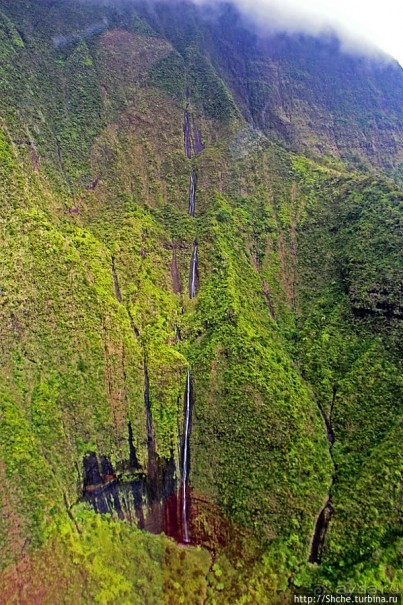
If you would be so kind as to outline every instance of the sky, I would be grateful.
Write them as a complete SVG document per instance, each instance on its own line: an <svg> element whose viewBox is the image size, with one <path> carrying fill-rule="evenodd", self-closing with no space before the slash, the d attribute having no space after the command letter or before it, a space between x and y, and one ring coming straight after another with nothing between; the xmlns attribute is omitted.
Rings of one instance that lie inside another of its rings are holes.
<svg viewBox="0 0 403 605"><path fill-rule="evenodd" d="M316 34L325 31L331 26L337 31L346 50L370 52L372 44L396 58L403 67L403 0L247 0L233 0L245 14L252 16L264 27L267 22L273 23L273 18L276 23L276 29ZM206 0L194 0L200 4Z"/></svg>

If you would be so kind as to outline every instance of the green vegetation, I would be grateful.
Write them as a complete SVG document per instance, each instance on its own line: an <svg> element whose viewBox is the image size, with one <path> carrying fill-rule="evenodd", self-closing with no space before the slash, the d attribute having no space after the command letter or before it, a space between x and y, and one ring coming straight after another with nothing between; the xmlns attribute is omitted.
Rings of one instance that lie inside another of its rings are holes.
<svg viewBox="0 0 403 605"><path fill-rule="evenodd" d="M396 590L402 587L400 506L401 498L401 220L402 205L397 148L401 71L341 55L327 43L279 38L265 51L230 10L206 21L194 6L163 5L157 12L144 5L114 8L69 0L66 4L0 0L0 483L0 603L26 603L107 604L123 603L237 605L286 602L292 592L321 584L333 591L339 586ZM186 374L190 365L195 399L190 447L191 528L201 547L182 547L163 535L154 536L122 520L94 514L82 500L84 455L91 450L124 470L129 457L128 424L140 464L148 472L147 424L144 394L146 365L156 453L162 458L174 457L178 477ZM307 563L316 521L330 494L334 510L320 563ZM187 101L205 149L190 161L183 152L183 112ZM194 239L198 239L198 296L188 299L189 269ZM193 168L197 173L196 217L188 216L189 179Z"/></svg>
<svg viewBox="0 0 403 605"><path fill-rule="evenodd" d="M206 590L206 576L210 563L209 554L199 548L180 548L164 536L155 536L142 532L127 524L114 522L109 519L84 510L79 510L73 522L57 518L44 548L35 552L20 570L17 583L20 590L24 589L26 597L31 603L40 598L40 603L49 604L56 602L77 604L98 603L105 605L111 603L142 605L146 603L157 605L176 603L202 603ZM18 593L8 589L7 583L2 596L11 604L19 602ZM44 575L48 576L47 583L43 582Z"/></svg>
<svg viewBox="0 0 403 605"><path fill-rule="evenodd" d="M399 229L396 222L399 193L387 184L365 178L347 179L322 177L322 184L319 188L307 164L298 164L302 190L306 196L308 211L300 236L301 256L301 312L298 320L299 332L296 341L296 351L303 375L311 384L326 414L331 414L335 439L333 454L336 471L334 477L333 496L335 512L322 567L315 572L314 581L329 585L330 577L336 584L373 586L397 591L401 579L394 560L400 551L399 505L401 480L401 457L399 439L402 394L399 312L399 297L396 290L401 282L401 264L398 252Z"/></svg>
<svg viewBox="0 0 403 605"><path fill-rule="evenodd" d="M201 107L206 117L220 121L225 121L229 120L237 115L237 110L232 98L224 83L218 76L209 62L196 48L191 47L187 49L186 58L186 62L188 70L188 82L189 92L193 101Z"/></svg>
<svg viewBox="0 0 403 605"><path fill-rule="evenodd" d="M174 98L177 97L181 102L185 97L185 64L183 59L177 52L171 52L168 56L161 59L157 64L153 65L150 74L148 84L154 87L159 88Z"/></svg>

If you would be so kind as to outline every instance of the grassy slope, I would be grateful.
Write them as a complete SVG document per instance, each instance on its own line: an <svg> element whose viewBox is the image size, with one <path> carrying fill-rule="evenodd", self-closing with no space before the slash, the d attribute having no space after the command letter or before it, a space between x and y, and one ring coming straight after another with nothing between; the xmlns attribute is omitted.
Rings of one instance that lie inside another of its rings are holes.
<svg viewBox="0 0 403 605"><path fill-rule="evenodd" d="M63 577L72 587L64 602L120 602L143 582L160 585L160 594L146 593L150 602L180 598L181 585L188 591L183 602L192 602L193 575L200 595L206 589L206 556L186 551L186 580L177 575L176 560L184 551L114 522L104 522L73 508L81 535L70 525L65 508L75 503L82 456L89 448L110 455L115 462L127 456L127 424L130 419L141 460L146 456L142 366L144 354L148 357L157 448L161 454L178 453L178 428L181 424L181 397L187 362L194 368L196 403L192 444L192 482L195 492L218 503L221 511L246 537L243 544L225 549L208 581L211 602L255 603L292 583L309 585L317 577L331 585L348 578L388 585L396 583L398 493L390 461L397 456L398 373L396 363L397 319L382 319L398 302L394 233L396 196L386 185L341 177L341 173L306 162L268 143L243 123L225 86L193 42L184 40L183 57L143 23L126 17L127 31L112 27L123 19L118 11L108 13L110 30L59 49L50 44L49 34L64 33L67 20L55 9L35 33L30 32L30 16L25 12L25 41L7 20L2 42L2 85L9 96L2 97L1 186L3 190L1 272L2 395L1 436L3 498L1 530L3 566L11 563L27 548L45 543L42 551L32 551L31 595L53 543L62 561L70 561ZM315 518L325 499L333 470L317 400L327 409L337 385L335 413L337 480L334 486L335 515L321 568L305 564ZM186 216L188 181L192 163L182 153L182 124L186 78L206 149L194 162L199 172L197 220ZM187 301L186 286L193 238L198 235L200 246L200 293L195 301ZM89 8L70 10L71 31L83 31L95 19ZM122 566L130 547L134 557L153 549L142 573ZM174 294L171 273L172 242L176 245L183 294ZM165 551L169 585L156 580ZM112 256L123 300L116 300L112 271ZM374 474L385 476L382 491L370 485ZM122 547L112 562L109 550L111 540ZM353 308L372 312L369 319L355 318ZM5 11L19 21L21 13L4 3ZM175 343L175 323L185 337L179 346ZM12 589L15 568L5 571ZM84 188L96 178L101 179L93 191ZM218 107L204 104L214 94ZM14 142L34 139L35 147ZM382 254L386 238L391 253Z"/></svg>

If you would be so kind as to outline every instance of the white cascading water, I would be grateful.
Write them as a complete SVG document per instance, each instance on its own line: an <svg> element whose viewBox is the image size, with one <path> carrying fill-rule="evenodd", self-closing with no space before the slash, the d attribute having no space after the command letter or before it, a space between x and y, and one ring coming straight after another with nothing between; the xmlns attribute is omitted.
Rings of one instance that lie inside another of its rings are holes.
<svg viewBox="0 0 403 605"><path fill-rule="evenodd" d="M193 217L194 217L195 213L195 205L196 183L196 174L194 170L193 170L191 174L189 192L189 215Z"/></svg>
<svg viewBox="0 0 403 605"><path fill-rule="evenodd" d="M190 369L189 367L187 377L185 399L185 412L184 435L183 460L182 461L182 516L183 538L184 543L189 542L189 535L187 513L187 496L186 492L188 475L188 467L189 461L188 457L189 453L190 420L191 414L191 380Z"/></svg>
<svg viewBox="0 0 403 605"><path fill-rule="evenodd" d="M187 488L189 465L189 447L191 416L191 375L189 367L187 375L185 397L184 429L181 482L182 523L183 533L183 543L189 543L188 512ZM197 240L194 240L189 283L189 296L191 300L196 296L197 284L198 246ZM195 209L196 179L196 174L193 169L191 176L189 195L189 215L194 217Z"/></svg>
<svg viewBox="0 0 403 605"><path fill-rule="evenodd" d="M192 300L196 295L197 285L197 276L198 254L198 244L196 239L193 245L193 251L191 263L191 270L189 284L189 296Z"/></svg>

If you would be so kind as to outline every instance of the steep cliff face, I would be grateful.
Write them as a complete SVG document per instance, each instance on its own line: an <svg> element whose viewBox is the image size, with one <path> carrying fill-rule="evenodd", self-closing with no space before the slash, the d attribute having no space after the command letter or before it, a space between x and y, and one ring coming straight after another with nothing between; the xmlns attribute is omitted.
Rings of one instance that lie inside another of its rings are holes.
<svg viewBox="0 0 403 605"><path fill-rule="evenodd" d="M202 78L203 86L198 83L197 74L201 75L210 63L228 87L243 117L251 124L279 142L286 143L290 148L312 155L330 154L344 159L361 168L368 165L391 169L402 162L402 116L401 98L403 91L402 70L397 63L387 58L380 59L344 53L337 37L328 36L318 39L305 35L268 34L257 33L233 7L215 8L213 17L202 9L197 10L190 4L182 4L180 11L175 4L157 3L152 9L146 3L142 10L155 29L168 38L179 52L194 57L190 69L190 90L207 112L220 113L221 107L206 107L211 101Z"/></svg>
<svg viewBox="0 0 403 605"><path fill-rule="evenodd" d="M269 39L256 35L229 5L212 18L191 4L96 3L0 0L0 191L0 354L0 556L4 603L237 603L281 601L285 593L319 584L334 589L339 583L393 589L399 585L399 438L401 290L401 237L402 191L387 176L398 175L402 149L402 70L396 65L342 54L336 41L277 35ZM52 565L52 583L42 580Z"/></svg>

